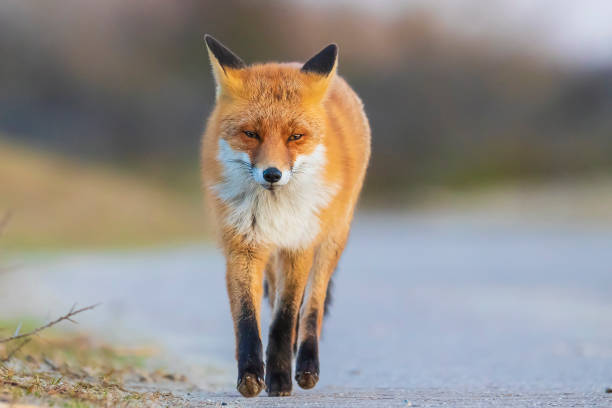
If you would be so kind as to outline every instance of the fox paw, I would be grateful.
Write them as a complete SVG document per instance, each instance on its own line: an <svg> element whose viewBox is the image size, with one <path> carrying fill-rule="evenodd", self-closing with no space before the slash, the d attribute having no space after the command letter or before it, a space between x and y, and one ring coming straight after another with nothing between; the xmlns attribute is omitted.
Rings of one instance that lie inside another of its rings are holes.
<svg viewBox="0 0 612 408"><path fill-rule="evenodd" d="M248 398L257 396L265 387L264 381L258 376L254 374L248 372L243 374L241 378L238 379L237 389L243 396Z"/></svg>
<svg viewBox="0 0 612 408"><path fill-rule="evenodd" d="M305 371L297 371L295 378L299 386L304 389L310 389L314 387L317 383L319 379L319 375L315 372Z"/></svg>

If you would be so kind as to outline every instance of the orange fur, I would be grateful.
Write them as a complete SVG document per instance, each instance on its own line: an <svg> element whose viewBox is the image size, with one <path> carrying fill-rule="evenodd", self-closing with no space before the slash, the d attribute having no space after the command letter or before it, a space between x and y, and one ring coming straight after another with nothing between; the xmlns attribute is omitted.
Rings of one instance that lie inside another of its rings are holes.
<svg viewBox="0 0 612 408"><path fill-rule="evenodd" d="M299 70L302 64L271 63L254 65L237 69L222 66L213 53L209 53L218 88L216 105L208 120L202 143L202 168L206 200L211 207L227 262L227 277L230 302L238 336L238 322L244 317L239 305L247 298L254 306L253 312L258 316L261 297L261 281L265 269L270 291L270 299L276 313L288 309L294 326L299 317L299 342L313 336L312 323L307 321L309 315L316 315L315 337L319 337L327 286L347 239L354 211L363 182L370 155L370 129L360 99L344 80L336 74L336 62L328 75ZM228 198L234 186L229 184L223 148L257 168L275 167L284 172L291 172L298 163L317 154L325 156L320 167L302 183L316 179L313 189L319 186L325 191L312 207L305 207L310 214L292 214L296 206L286 207L280 200L293 198L285 196L298 188L298 176L294 176L284 185L269 191L252 181L258 198L253 205L268 205L268 198L278 209L279 225L274 225L275 220L259 220L254 214L275 217L274 211L253 212L253 218L236 227L235 207L241 198L239 190L231 193L237 196ZM312 235L301 236L290 220L302 216L308 222L310 216L316 225L307 224ZM243 131L257 132L259 139L248 137ZM287 140L293 134L304 135L298 140ZM263 223L271 223L271 227L259 227ZM283 232L293 236L283 240ZM248 229L250 222L254 231L252 235ZM269 231L275 231L273 236L265 236Z"/></svg>

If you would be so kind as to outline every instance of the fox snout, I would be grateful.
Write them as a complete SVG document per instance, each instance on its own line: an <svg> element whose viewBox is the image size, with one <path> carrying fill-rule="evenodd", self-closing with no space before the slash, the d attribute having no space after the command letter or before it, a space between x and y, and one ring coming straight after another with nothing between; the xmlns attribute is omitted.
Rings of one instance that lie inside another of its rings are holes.
<svg viewBox="0 0 612 408"><path fill-rule="evenodd" d="M252 173L254 178L256 182L265 187L268 188L284 185L288 183L291 177L291 171L288 169L284 171L276 167L272 166L262 168L255 166Z"/></svg>
<svg viewBox="0 0 612 408"><path fill-rule="evenodd" d="M270 183L274 183L278 182L281 178L282 176L282 172L278 169L275 167L270 167L263 171L263 176L264 180Z"/></svg>

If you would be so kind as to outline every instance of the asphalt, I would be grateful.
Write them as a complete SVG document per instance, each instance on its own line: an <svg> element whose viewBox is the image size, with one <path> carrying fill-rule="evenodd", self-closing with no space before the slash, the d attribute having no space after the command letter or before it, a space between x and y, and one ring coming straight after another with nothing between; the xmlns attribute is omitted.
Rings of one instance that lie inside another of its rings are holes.
<svg viewBox="0 0 612 408"><path fill-rule="evenodd" d="M67 310L75 301L82 305L100 302L104 304L80 320L84 326L111 339L124 342L153 342L163 347L169 364L185 372L200 389L184 395L191 406L335 406L367 407L406 406L498 406L521 407L558 406L612 406L612 395L604 392L612 383L612 230L605 227L509 221L502 218L465 216L454 214L424 214L407 216L360 215L335 278L334 302L325 325L321 348L321 380L313 391L296 389L292 397L243 399L236 393L232 329L225 291L222 257L214 247L201 245L133 251L81 252L31 256L13 261L21 264L14 271L5 274L0 292L0 308L6 313L52 316ZM268 310L264 310L264 327L269 321Z"/></svg>

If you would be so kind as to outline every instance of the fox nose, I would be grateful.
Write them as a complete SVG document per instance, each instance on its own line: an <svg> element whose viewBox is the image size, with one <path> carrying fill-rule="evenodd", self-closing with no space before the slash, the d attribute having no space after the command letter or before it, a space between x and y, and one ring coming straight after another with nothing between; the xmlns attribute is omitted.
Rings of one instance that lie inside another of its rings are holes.
<svg viewBox="0 0 612 408"><path fill-rule="evenodd" d="M270 183L274 183L279 181L282 177L282 173L279 169L274 167L270 167L263 171L263 176L264 180Z"/></svg>

